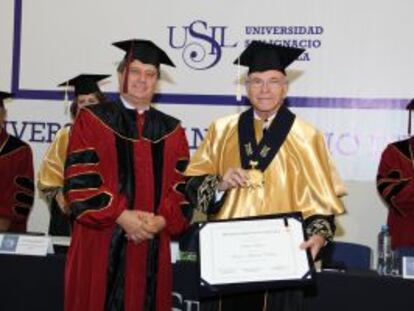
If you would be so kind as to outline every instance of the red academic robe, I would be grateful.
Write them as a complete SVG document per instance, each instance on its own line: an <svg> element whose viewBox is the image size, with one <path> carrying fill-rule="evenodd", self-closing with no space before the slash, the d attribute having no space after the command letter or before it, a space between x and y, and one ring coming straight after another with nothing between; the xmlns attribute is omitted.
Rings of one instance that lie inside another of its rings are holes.
<svg viewBox="0 0 414 311"><path fill-rule="evenodd" d="M0 128L0 209L0 217L6 218L12 221L8 230L10 232L25 232L26 230L28 216L33 204L34 188L33 177L34 179L32 152L29 145L17 138L8 134L5 130Z"/></svg>
<svg viewBox="0 0 414 311"><path fill-rule="evenodd" d="M407 140L399 141L389 144L383 152L379 166L377 178L377 188L381 196L387 204L389 208L388 213L388 224L391 235L393 249L403 246L414 246L414 160L412 151L414 147L412 138Z"/></svg>
<svg viewBox="0 0 414 311"><path fill-rule="evenodd" d="M149 310L164 311L172 309L172 271L170 255L170 238L183 232L188 226L191 210L182 192L183 182L183 172L188 162L189 155L188 146L184 131L177 120L152 108L145 113L145 121L142 135L137 131L136 110L128 110L119 102L92 106L81 111L74 124L69 144L65 175L65 192L75 219L72 240L67 257L65 277L65 311L112 310L138 311ZM125 238L125 234L115 222L119 215L127 208L153 212L166 218L166 227L155 240L136 245Z"/></svg>

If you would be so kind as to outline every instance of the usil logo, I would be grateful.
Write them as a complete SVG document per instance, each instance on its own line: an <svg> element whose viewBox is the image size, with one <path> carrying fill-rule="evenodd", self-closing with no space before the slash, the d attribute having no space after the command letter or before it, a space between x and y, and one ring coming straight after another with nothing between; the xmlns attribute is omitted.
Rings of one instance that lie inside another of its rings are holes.
<svg viewBox="0 0 414 311"><path fill-rule="evenodd" d="M222 56L222 52L223 48L233 48L237 46L237 43L228 43L226 40L226 36L228 28L227 26L209 26L207 22L200 20L196 20L188 26L182 26L180 30L175 26L169 26L169 45L173 48L178 49L182 49L182 57L185 64L189 67L195 70L205 70L213 67L219 62Z"/></svg>

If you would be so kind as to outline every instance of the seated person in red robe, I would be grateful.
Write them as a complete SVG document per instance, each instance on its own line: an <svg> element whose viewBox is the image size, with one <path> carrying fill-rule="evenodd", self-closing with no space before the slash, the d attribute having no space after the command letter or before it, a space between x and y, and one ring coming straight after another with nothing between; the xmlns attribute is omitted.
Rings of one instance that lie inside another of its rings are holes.
<svg viewBox="0 0 414 311"><path fill-rule="evenodd" d="M33 176L34 175L33 168L32 152L30 146L18 138L8 134L5 128L6 110L3 100L13 95L5 92L0 92L0 190L0 231L19 232L26 232L28 217L33 204L34 191Z"/></svg>
<svg viewBox="0 0 414 311"><path fill-rule="evenodd" d="M388 217L387 221L391 236L391 243L393 249L403 246L414 246L414 161L413 150L414 139L411 135L411 110L414 109L414 98L407 107L409 111L409 119L408 130L409 138L391 143L386 147L382 154L378 170L377 179L377 188L380 195L388 207Z"/></svg>

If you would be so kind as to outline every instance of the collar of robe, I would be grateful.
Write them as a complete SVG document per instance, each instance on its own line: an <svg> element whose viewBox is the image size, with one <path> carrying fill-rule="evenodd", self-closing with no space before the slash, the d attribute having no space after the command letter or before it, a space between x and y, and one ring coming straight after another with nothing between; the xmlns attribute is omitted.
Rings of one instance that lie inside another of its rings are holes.
<svg viewBox="0 0 414 311"><path fill-rule="evenodd" d="M117 101L102 104L86 106L85 108L91 111L94 115L115 132L126 139L136 140L140 138L136 122L138 114L136 110L127 109L123 104L119 98ZM180 122L175 118L163 113L151 106L145 113L145 118L142 138L153 142L160 141L170 134L179 126Z"/></svg>
<svg viewBox="0 0 414 311"><path fill-rule="evenodd" d="M263 137L259 143L256 141L254 125L254 117L253 108L251 108L241 114L238 123L239 148L241 163L243 169L257 169L264 172L277 153L285 140L295 120L295 115L289 109L282 105L269 128L264 132Z"/></svg>

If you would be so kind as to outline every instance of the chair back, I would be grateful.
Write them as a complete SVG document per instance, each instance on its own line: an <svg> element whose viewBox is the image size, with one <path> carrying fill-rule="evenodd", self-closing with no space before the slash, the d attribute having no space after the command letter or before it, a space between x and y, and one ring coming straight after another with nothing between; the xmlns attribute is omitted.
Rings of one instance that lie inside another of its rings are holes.
<svg viewBox="0 0 414 311"><path fill-rule="evenodd" d="M371 262L372 252L369 246L355 243L335 241L328 243L323 252L322 258L323 262L323 266L338 266L347 269L369 270L371 267Z"/></svg>

